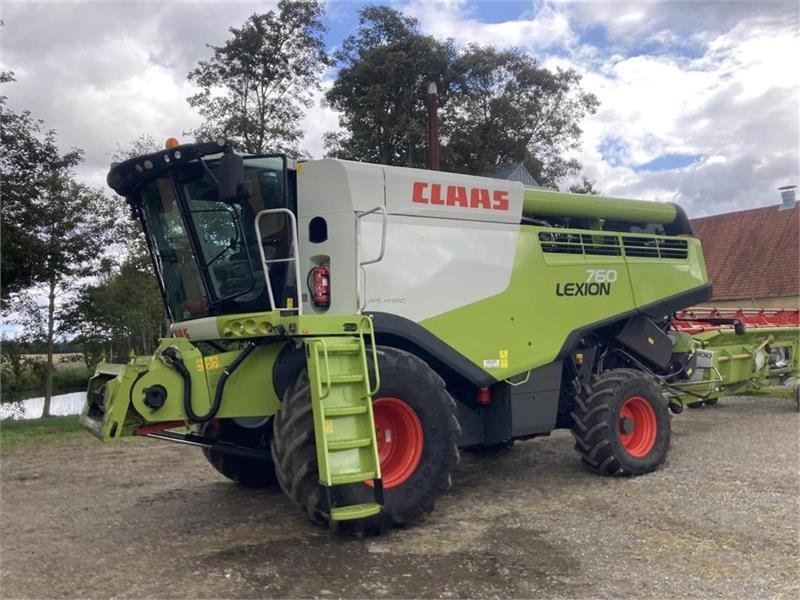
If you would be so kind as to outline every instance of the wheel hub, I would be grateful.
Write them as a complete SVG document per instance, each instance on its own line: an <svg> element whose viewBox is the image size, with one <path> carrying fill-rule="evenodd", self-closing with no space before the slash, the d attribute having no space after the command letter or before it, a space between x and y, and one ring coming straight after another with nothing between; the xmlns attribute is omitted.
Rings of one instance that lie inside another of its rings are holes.
<svg viewBox="0 0 800 600"><path fill-rule="evenodd" d="M388 489L402 484L414 473L420 461L424 444L424 437L421 423L415 411L405 401L392 397L382 397L373 401L373 412L381 471L384 488Z"/></svg>
<svg viewBox="0 0 800 600"><path fill-rule="evenodd" d="M624 435L628 435L633 433L635 427L634 423L632 419L628 417L621 417L620 420L620 432Z"/></svg>
<svg viewBox="0 0 800 600"><path fill-rule="evenodd" d="M642 458L651 452L655 444L658 427L655 412L649 402L641 396L631 396L621 405L619 417L619 439L622 446L627 453L636 458Z"/></svg>

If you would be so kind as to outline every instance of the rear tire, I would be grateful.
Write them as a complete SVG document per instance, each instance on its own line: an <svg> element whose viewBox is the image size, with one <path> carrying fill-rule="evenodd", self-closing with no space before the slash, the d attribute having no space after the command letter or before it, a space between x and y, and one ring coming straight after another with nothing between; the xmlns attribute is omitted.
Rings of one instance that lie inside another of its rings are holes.
<svg viewBox="0 0 800 600"><path fill-rule="evenodd" d="M394 526L413 523L433 510L436 496L451 488L452 474L459 460L457 444L461 430L455 416L455 402L445 389L443 382L425 362L410 353L389 347L378 347L381 387L373 402L376 418L376 428L380 431L388 409L406 415L405 426L402 417L395 431L394 450L391 436L379 448L384 486L384 510L378 515L363 519L331 522L322 511L310 393L307 371L303 370L294 384L285 393L281 408L275 418L272 453L275 458L277 476L283 490L314 522L351 535L373 535L382 533ZM333 505L347 505L374 501L374 490L363 483L329 488ZM400 443L403 427L412 432L409 439L416 442L416 451L412 447L408 456ZM382 402L384 418L379 417L378 407Z"/></svg>
<svg viewBox="0 0 800 600"><path fill-rule="evenodd" d="M207 448L203 448L203 454L212 466L222 475L243 486L255 488L278 487L278 481L272 459L262 460L230 454ZM245 427L238 424L232 419L218 419L204 424L200 430L201 434L216 441L226 442L270 453L273 427L271 418L263 425L253 428Z"/></svg>
<svg viewBox="0 0 800 600"><path fill-rule="evenodd" d="M575 399L575 408L571 415L573 420L572 431L576 443L575 448L588 468L602 475L638 475L657 470L665 461L669 448L671 432L670 414L661 390L650 377L641 372L629 369L615 369L592 377L590 382Z"/></svg>

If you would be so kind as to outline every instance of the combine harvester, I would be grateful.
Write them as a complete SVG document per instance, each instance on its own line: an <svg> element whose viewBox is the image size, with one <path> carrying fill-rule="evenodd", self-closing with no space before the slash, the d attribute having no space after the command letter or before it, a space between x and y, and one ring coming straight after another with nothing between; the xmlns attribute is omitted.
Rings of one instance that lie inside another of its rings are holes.
<svg viewBox="0 0 800 600"><path fill-rule="evenodd" d="M682 209L672 204L568 194L530 188L511 181L335 160L294 161L284 156L239 156L225 142L181 145L170 139L167 149L113 165L107 183L128 201L145 234L174 337L162 339L153 357L136 357L126 364L100 364L89 385L82 425L105 442L140 435L202 447L210 463L223 475L246 486L279 486L315 522L356 535L379 533L394 525L409 524L433 509L436 496L449 489L461 448L497 447L569 427L584 465L603 475L637 475L655 470L665 461L670 443L670 413L688 404L714 402L720 394L752 390L774 374L787 375L798 367L797 327L725 328L718 316L675 322L674 313L712 297L701 248Z"/></svg>

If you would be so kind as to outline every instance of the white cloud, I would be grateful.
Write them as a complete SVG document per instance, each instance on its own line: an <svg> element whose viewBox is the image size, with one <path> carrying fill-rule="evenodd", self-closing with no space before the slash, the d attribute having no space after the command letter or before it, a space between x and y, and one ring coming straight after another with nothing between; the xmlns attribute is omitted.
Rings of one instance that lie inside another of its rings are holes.
<svg viewBox="0 0 800 600"><path fill-rule="evenodd" d="M513 46L530 50L551 49L572 45L575 41L575 36L570 26L568 17L563 11L550 4L540 5L530 16L526 15L514 20L499 22L483 22L479 20L467 2L432 2L425 0L415 0L402 6L403 12L416 18L425 32L441 39L453 38L459 45L464 46L474 42L502 47Z"/></svg>
<svg viewBox="0 0 800 600"><path fill-rule="evenodd" d="M420 20L422 30L441 38L452 37L462 46L472 42L524 48L550 67L573 67L584 75L584 87L601 98L600 110L584 122L583 149L579 155L587 173L606 193L679 200L694 214L777 202L775 186L798 182L798 95L800 76L793 57L800 55L797 8L795 2L531 2L529 10L513 21L485 23L486 7L459 0L444 2L411 1L395 5ZM15 71L19 81L4 87L12 109L28 108L57 131L64 147L84 147L87 158L79 174L90 183L101 186L114 149L145 133L160 140L195 127L200 119L184 100L193 90L184 77L197 59L209 55L204 43L220 44L228 35L227 27L240 25L250 13L274 7L274 2L230 2L222 3L165 3L5 4L3 8L2 65ZM338 127L336 112L320 105L322 93L316 93L314 106L302 121L306 134L301 146L317 158L323 154L322 134ZM688 167L659 172L635 172L634 167L665 154L698 155L702 158ZM357 25L354 4L332 3L332 20ZM334 75L328 72L325 89Z"/></svg>
<svg viewBox="0 0 800 600"><path fill-rule="evenodd" d="M798 181L798 95L800 76L791 57L799 55L796 6L789 2L622 2L536 3L529 16L504 23L481 23L467 4L449 5L418 1L405 5L404 11L419 18L424 31L442 37L452 37L461 46L474 42L505 47L519 46L533 53L547 68L574 68L584 76L583 87L597 95L601 103L598 112L584 121L583 149L578 155L587 173L605 193L681 202L694 214L705 214L733 208L776 203L776 186ZM695 155L701 158L687 167L665 171L638 171L635 167L665 155Z"/></svg>

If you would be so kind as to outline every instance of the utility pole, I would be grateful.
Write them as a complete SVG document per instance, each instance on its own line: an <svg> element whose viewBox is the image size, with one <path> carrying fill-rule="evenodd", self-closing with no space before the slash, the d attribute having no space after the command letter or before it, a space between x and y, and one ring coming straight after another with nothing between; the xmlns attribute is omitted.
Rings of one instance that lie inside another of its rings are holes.
<svg viewBox="0 0 800 600"><path fill-rule="evenodd" d="M438 92L436 82L430 82L428 86L427 102L428 118L427 136L428 140L427 168L431 170L439 170L440 166L440 153L438 129Z"/></svg>

